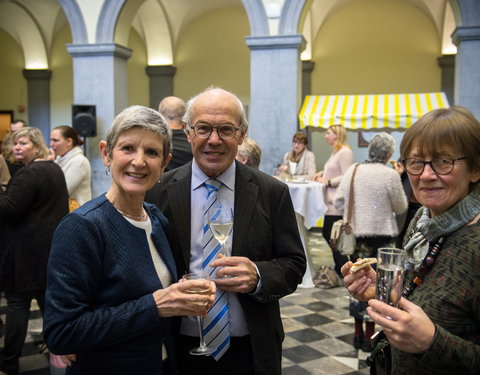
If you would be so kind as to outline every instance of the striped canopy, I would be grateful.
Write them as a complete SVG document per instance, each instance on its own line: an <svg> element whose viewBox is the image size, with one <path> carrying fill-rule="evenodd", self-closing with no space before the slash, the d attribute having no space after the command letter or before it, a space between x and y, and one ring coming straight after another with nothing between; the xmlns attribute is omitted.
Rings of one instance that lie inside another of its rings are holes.
<svg viewBox="0 0 480 375"><path fill-rule="evenodd" d="M440 92L432 93L393 94L377 95L332 95L310 96L306 97L299 115L300 127L304 128L308 126L327 128L333 124L341 124L349 129L406 128L410 126L424 114L430 110L449 106L445 93Z"/></svg>

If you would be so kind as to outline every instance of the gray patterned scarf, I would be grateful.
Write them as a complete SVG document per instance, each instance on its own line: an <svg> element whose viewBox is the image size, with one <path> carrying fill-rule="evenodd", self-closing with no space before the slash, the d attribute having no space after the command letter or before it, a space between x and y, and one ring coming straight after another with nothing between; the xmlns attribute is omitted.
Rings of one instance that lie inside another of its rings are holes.
<svg viewBox="0 0 480 375"><path fill-rule="evenodd" d="M428 209L424 207L420 218L417 222L414 230L407 243L404 247L406 251L407 259L407 268L418 269L427 253L429 249L429 244L440 237L453 232L466 225L480 213L480 193L473 191L466 196L466 197L444 212L430 219L430 214Z"/></svg>

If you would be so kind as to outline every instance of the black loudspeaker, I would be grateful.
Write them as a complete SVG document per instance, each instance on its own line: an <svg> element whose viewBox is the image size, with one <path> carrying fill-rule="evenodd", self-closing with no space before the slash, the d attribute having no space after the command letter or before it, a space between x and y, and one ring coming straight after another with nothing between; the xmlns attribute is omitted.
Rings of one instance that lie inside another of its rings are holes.
<svg viewBox="0 0 480 375"><path fill-rule="evenodd" d="M72 125L79 135L83 137L96 137L96 105L72 105Z"/></svg>

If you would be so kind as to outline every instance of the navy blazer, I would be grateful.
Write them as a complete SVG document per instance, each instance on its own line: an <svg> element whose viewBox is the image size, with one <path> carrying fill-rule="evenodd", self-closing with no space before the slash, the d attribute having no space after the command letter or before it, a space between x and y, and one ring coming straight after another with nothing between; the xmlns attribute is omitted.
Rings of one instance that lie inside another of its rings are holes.
<svg viewBox="0 0 480 375"><path fill-rule="evenodd" d="M262 279L262 290L259 295L239 294L239 300L245 314L249 330L254 360L255 374L281 374L281 348L284 335L278 299L295 291L302 278L306 268L305 255L298 231L295 214L287 185L264 173L236 162L234 217L234 232L232 248L232 256L246 256L257 265ZM189 270L190 256L191 179L192 172L190 163L164 174L160 183L147 193L145 200L158 204L170 223L170 242L180 276Z"/></svg>
<svg viewBox="0 0 480 375"><path fill-rule="evenodd" d="M48 266L44 330L45 341L52 352L58 354L77 353L77 360L69 369L67 374L162 374L162 345L171 346L171 339L168 335L170 320L159 316L152 293L162 287L153 263L144 230L138 228L129 223L103 195L87 203L67 216L60 224L55 233ZM173 258L164 231L168 221L156 206L146 203L145 207L152 222L152 240L175 281L176 270Z"/></svg>

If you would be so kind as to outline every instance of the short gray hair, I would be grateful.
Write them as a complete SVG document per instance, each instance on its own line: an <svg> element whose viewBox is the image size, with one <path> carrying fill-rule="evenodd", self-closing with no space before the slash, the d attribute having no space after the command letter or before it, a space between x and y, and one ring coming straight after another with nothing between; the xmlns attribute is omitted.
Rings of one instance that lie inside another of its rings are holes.
<svg viewBox="0 0 480 375"><path fill-rule="evenodd" d="M136 105L125 109L116 116L113 121L111 126L108 131L106 140L108 152L108 157L112 159L112 152L121 134L130 129L136 127L151 131L159 135L163 141L163 154L164 162L166 162L168 155L171 151L172 145L171 141L172 137L172 132L168 126L164 118L159 112L147 107Z"/></svg>
<svg viewBox="0 0 480 375"><path fill-rule="evenodd" d="M237 103L238 118L239 126L240 130L244 133L246 133L248 128L248 122L245 110L243 105L239 98L234 94L226 90L222 89L218 87L211 86L206 89L200 93L189 99L186 105L186 112L182 120L189 126L191 126L192 113L192 109L193 105L197 98L211 91L217 91L225 93L230 95L234 98Z"/></svg>
<svg viewBox="0 0 480 375"><path fill-rule="evenodd" d="M390 134L383 132L374 136L369 144L368 151L368 155L369 161L373 162L377 162L384 163L387 161L389 152L392 156L395 151L396 143L394 139Z"/></svg>

